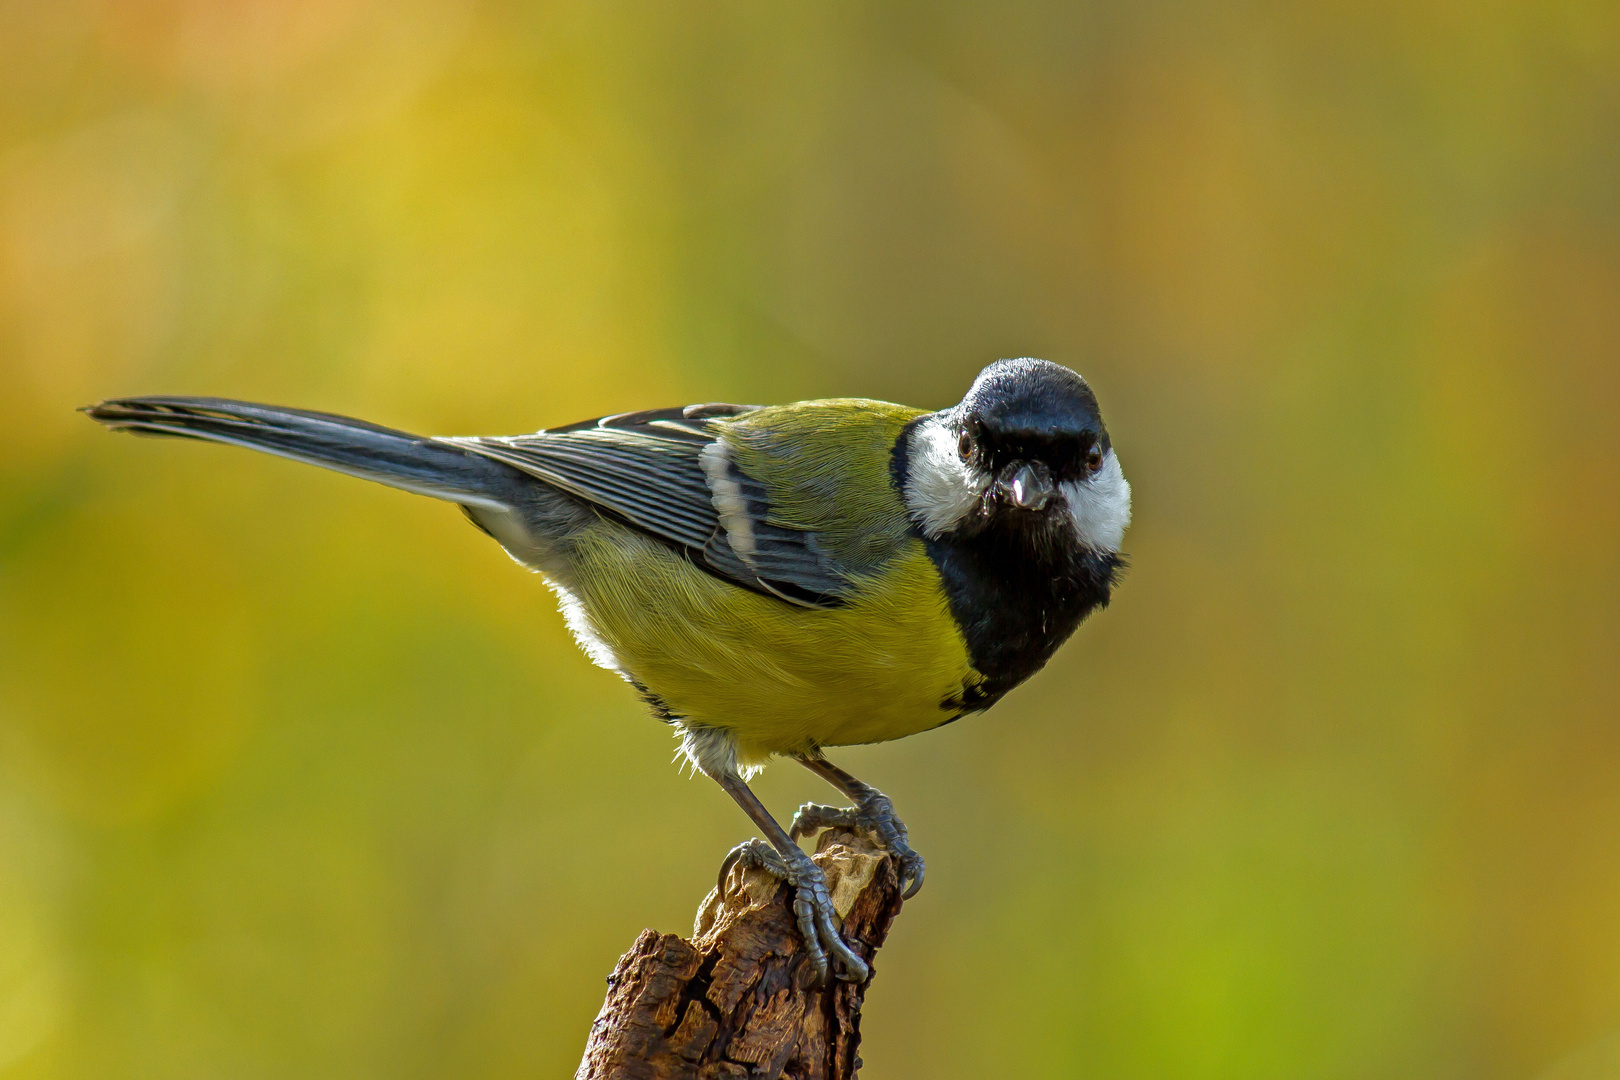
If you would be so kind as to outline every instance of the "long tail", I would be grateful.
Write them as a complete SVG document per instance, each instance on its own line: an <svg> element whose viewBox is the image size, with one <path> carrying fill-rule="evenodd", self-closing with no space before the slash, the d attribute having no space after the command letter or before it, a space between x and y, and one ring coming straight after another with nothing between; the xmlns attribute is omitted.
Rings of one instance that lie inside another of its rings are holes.
<svg viewBox="0 0 1620 1080"><path fill-rule="evenodd" d="M506 510L516 505L515 496L533 480L511 467L437 441L337 415L215 398L144 397L106 401L81 410L108 427L137 434L193 438L247 447L471 507Z"/></svg>

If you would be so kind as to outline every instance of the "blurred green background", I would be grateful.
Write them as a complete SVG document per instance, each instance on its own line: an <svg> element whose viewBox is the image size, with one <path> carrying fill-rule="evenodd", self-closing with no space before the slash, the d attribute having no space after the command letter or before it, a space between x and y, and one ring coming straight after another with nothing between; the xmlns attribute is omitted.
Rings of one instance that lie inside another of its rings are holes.
<svg viewBox="0 0 1620 1080"><path fill-rule="evenodd" d="M1096 386L1138 499L1127 582L1044 673L984 717L836 759L894 795L931 870L882 955L866 1018L866 1075L876 1078L1570 1078L1620 1075L1620 6L1604 0L1326 3L454 3L447 0L13 0L0 5L0 1077L13 1078L541 1077L571 1073L615 959L645 925L682 932L746 820L714 786L677 775L672 741L623 684L576 653L546 591L447 506L230 448L113 438L71 411L103 396L161 392L233 396L338 411L429 434L516 433L618 410L709 400L776 401L848 393L942 407L992 358L1032 353L1078 367ZM800 768L774 767L759 788L778 813L828 793Z"/></svg>

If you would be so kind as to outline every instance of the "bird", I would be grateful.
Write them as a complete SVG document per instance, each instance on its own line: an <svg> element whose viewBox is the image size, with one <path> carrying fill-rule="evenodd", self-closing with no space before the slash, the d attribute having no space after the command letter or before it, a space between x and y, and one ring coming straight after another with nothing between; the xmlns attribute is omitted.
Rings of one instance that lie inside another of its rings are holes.
<svg viewBox="0 0 1620 1080"><path fill-rule="evenodd" d="M450 502L553 590L567 625L590 660L622 677L679 739L679 755L726 790L762 833L732 849L721 867L721 890L731 865L757 867L792 885L795 921L816 980L866 981L870 966L844 941L823 875L797 841L829 827L863 830L895 856L907 900L921 887L926 869L889 797L830 762L824 749L900 739L985 710L1041 668L1088 614L1107 605L1124 567L1121 544L1131 516L1131 492L1090 385L1067 366L1019 357L985 366L958 404L934 412L861 398L818 399L774 406L710 403L623 413L511 437L423 437L343 416L225 399L151 396L107 400L82 410L112 430L245 446ZM784 829L747 783L774 756L794 759L851 800L848 807L806 803Z"/></svg>

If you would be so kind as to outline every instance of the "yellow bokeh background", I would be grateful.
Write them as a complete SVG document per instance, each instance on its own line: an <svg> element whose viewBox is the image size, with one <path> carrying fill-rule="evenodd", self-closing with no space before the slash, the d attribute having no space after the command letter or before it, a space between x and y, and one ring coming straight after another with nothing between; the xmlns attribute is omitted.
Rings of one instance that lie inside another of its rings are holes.
<svg viewBox="0 0 1620 1080"><path fill-rule="evenodd" d="M854 394L943 407L994 357L1037 354L1079 368L1096 386L1137 498L1127 582L1042 674L985 716L836 760L894 795L931 870L879 960L861 1051L870 1077L1594 1080L1620 1073L1620 10L1591 0L1101 4L460 3L436 0L25 0L0 7L0 1078L524 1077L570 1075L614 960L644 926L683 931L746 820L713 785L677 774L671 739L624 685L577 654L545 589L445 505L230 448L114 438L72 411L109 395L214 394L331 410L429 434L514 433L636 407ZM777 812L829 794L801 769L777 765L758 785Z"/></svg>

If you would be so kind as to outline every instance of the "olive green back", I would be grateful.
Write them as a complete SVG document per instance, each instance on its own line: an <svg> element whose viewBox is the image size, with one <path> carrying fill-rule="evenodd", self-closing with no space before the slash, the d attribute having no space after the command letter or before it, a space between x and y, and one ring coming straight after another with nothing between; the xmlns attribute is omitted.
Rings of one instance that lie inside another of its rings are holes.
<svg viewBox="0 0 1620 1080"><path fill-rule="evenodd" d="M924 411L879 401L862 399L827 399L766 408L715 424L740 469L768 489L770 524L817 533L817 542L845 573L858 576L874 573L902 548L908 533L908 513L891 477L892 450L906 425Z"/></svg>

